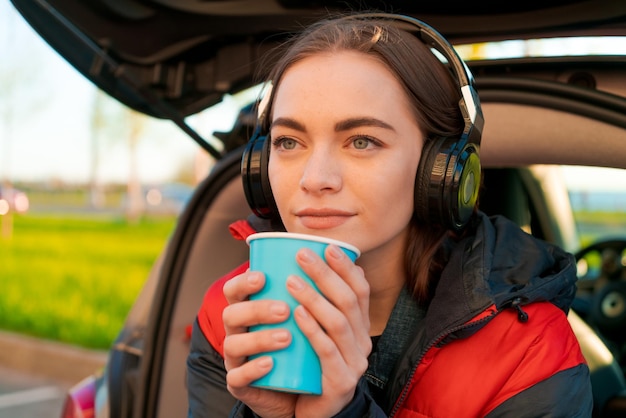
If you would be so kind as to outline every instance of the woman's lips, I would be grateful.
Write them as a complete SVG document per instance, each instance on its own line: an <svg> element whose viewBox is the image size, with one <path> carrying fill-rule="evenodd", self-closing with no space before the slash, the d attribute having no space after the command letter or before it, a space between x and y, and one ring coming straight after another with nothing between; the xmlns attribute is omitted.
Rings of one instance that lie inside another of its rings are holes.
<svg viewBox="0 0 626 418"><path fill-rule="evenodd" d="M354 214L352 213L338 210L326 209L306 209L297 212L295 214L303 226L310 229L330 229L341 225L349 220Z"/></svg>

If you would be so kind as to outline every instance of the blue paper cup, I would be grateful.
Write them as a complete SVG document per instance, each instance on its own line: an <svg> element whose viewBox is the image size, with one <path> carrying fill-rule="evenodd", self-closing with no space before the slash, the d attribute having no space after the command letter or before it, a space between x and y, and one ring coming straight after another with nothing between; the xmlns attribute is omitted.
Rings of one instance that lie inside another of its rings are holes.
<svg viewBox="0 0 626 418"><path fill-rule="evenodd" d="M253 382L252 386L286 392L318 395L322 393L322 377L320 361L308 340L300 330L293 317L293 311L299 304L287 291L286 280L289 275L297 275L317 289L313 282L296 263L296 252L306 246L323 258L324 249L330 244L338 245L354 261L361 253L356 247L340 241L317 236L283 232L256 233L247 238L250 249L250 270L263 272L267 280L262 291L250 296L251 300L265 299L285 301L289 305L291 313L288 319L282 323L249 327L251 331L281 328L289 330L292 335L292 343L286 348L278 351L263 353L249 357L254 358L266 355L273 357L273 368L268 374Z"/></svg>

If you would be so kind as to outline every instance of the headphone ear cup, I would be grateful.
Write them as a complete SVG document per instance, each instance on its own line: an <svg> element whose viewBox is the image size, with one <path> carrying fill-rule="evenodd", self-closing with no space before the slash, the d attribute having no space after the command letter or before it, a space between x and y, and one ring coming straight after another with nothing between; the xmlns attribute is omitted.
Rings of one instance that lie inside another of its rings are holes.
<svg viewBox="0 0 626 418"><path fill-rule="evenodd" d="M261 135L258 128L255 133L246 146L242 156L241 171L244 193L247 201L254 214L265 219L280 219L272 192L268 174L269 154L270 141L267 135Z"/></svg>
<svg viewBox="0 0 626 418"><path fill-rule="evenodd" d="M414 209L416 217L421 221L436 223L457 231L463 228L469 220L474 210L477 200L480 183L481 170L477 145L469 143L462 144L455 138L436 138L425 142L415 182L414 201Z"/></svg>
<svg viewBox="0 0 626 418"><path fill-rule="evenodd" d="M431 176L435 162L439 152L440 144L443 138L431 139L427 139L424 143L416 176L414 195L414 212L417 219L423 222L430 222L432 211L438 211L438 208L430 208L440 199L432 195L430 188ZM431 199L435 199L431 205L430 201Z"/></svg>
<svg viewBox="0 0 626 418"><path fill-rule="evenodd" d="M478 199L479 192L481 184L481 165L479 155L479 148L476 144L470 143L466 143L455 156L454 163L455 166L452 172L453 177L450 185L453 189L444 193L452 199L448 205L451 220L454 224L456 229L460 229L466 225L474 212Z"/></svg>

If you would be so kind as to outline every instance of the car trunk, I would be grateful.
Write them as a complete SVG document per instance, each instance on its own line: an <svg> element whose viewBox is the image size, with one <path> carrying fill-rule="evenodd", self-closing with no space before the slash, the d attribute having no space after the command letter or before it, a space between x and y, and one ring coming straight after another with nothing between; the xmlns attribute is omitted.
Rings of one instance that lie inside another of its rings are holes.
<svg viewBox="0 0 626 418"><path fill-rule="evenodd" d="M384 1L242 0L210 1L188 0L11 0L15 6L33 28L74 67L105 92L131 108L149 115L174 121L194 140L217 159L223 154L185 123L184 118L221 101L225 94L233 94L257 83L263 55L283 42L289 34L330 11L371 8L410 15L427 22L436 28L454 44L512 39L598 34L623 34L626 21L626 2L610 0L580 1L537 1L459 4L455 2L416 2L409 0Z"/></svg>
<svg viewBox="0 0 626 418"><path fill-rule="evenodd" d="M37 32L73 66L98 87L127 106L154 117L172 120L220 163L199 187L183 213L164 255L153 272L141 297L151 302L148 311L133 312L114 346L109 362L109 392L111 417L166 417L186 415L185 360L188 349L186 334L209 283L245 259L247 247L229 238L227 224L248 214L239 179L241 148L227 153L211 144L188 125L184 119L221 101L224 95L237 93L257 83L263 57L298 29L330 11L361 7L363 1L230 0L214 1L190 0L11 0ZM486 123L481 157L488 168L519 167L541 155L547 165L559 157L541 132L548 116L564 122L558 126L571 130L572 146L583 147L598 164L626 167L626 142L625 57L599 57L593 62L583 58L482 61L470 63L484 106ZM626 2L605 0L572 2L556 1L483 4L429 3L408 0L387 2L371 1L369 7L411 15L432 24L454 44L512 39L582 35L626 35ZM588 127L612 139L610 151L598 153L589 137ZM548 240L566 245L570 237L546 236ZM507 134L515 124L521 124L518 136ZM538 134L528 135L535 126Z"/></svg>

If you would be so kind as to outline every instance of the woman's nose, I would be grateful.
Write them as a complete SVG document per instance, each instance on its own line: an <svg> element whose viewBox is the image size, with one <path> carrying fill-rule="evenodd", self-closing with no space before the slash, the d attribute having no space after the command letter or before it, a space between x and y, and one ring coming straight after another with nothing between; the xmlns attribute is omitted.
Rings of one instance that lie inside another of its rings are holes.
<svg viewBox="0 0 626 418"><path fill-rule="evenodd" d="M340 189L342 185L342 169L340 159L332 151L325 149L313 149L306 161L300 181L300 187L308 192L315 193L332 191L336 191Z"/></svg>

